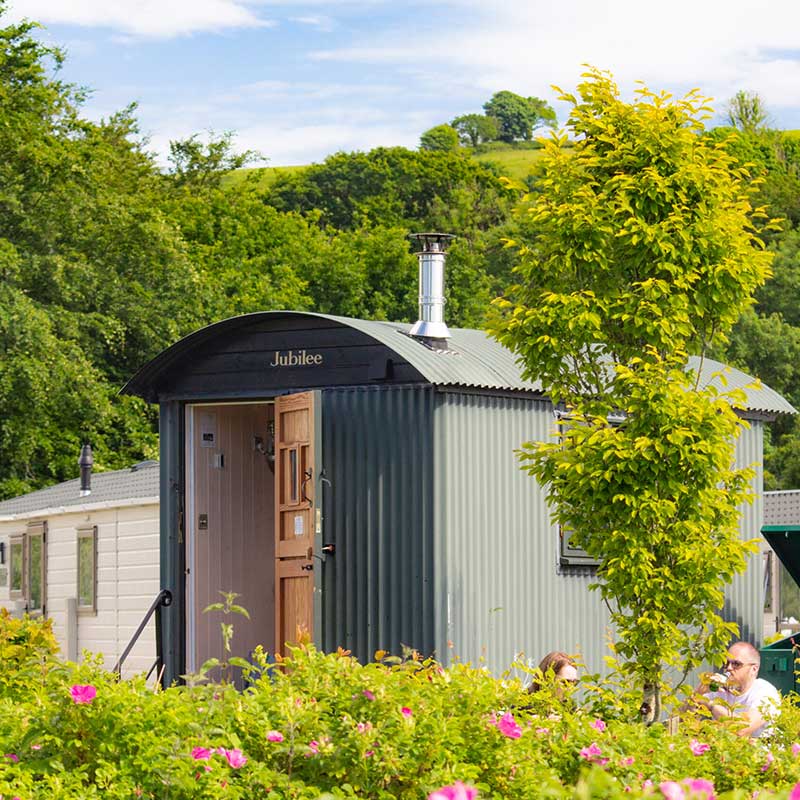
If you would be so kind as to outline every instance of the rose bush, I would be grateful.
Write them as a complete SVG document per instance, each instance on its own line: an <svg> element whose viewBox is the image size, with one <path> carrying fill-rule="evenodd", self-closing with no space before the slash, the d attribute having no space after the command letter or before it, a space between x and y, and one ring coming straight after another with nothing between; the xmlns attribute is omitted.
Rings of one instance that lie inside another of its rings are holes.
<svg viewBox="0 0 800 800"><path fill-rule="evenodd" d="M587 708L585 691L577 696L577 708L558 702L548 690L528 696L517 679L495 679L485 670L458 663L446 670L434 661L410 656L360 664L343 651L325 655L310 647L300 647L286 661L269 665L262 655L245 692L223 684L203 683L156 691L141 678L121 683L92 658L82 665L66 664L38 651L16 665L27 677L23 688L0 696L0 797L6 800L109 798L231 798L420 798L429 797L528 798L719 798L800 798L800 710L794 700L785 701L775 736L769 743L746 741L735 735L734 724L686 718L675 736L659 725L647 728L620 715L602 718Z"/></svg>

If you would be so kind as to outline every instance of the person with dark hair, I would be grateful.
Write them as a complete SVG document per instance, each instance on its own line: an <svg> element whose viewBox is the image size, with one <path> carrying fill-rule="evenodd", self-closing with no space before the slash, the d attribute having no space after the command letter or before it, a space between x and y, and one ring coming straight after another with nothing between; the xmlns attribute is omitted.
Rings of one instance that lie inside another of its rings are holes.
<svg viewBox="0 0 800 800"><path fill-rule="evenodd" d="M747 724L735 732L743 737L761 737L770 735L772 731L771 721L778 712L781 698L777 689L767 681L757 677L760 665L760 653L751 643L740 641L730 645L722 674L711 675L709 680L697 688L697 702L707 708L715 719L734 717L742 719ZM717 690L711 691L711 683L715 684Z"/></svg>
<svg viewBox="0 0 800 800"><path fill-rule="evenodd" d="M537 677L528 688L528 692L533 693L540 691L544 685L542 681L548 683L552 681L555 685L555 693L561 699L565 698L564 686L574 686L578 681L578 673L576 663L570 655L560 651L554 651L547 654L539 663L538 670L541 674L541 679Z"/></svg>

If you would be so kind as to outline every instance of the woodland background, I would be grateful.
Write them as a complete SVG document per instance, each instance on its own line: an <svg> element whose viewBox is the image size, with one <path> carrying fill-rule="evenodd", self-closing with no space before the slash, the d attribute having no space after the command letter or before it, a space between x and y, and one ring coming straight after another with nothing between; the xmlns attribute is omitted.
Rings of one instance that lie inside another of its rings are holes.
<svg viewBox="0 0 800 800"><path fill-rule="evenodd" d="M330 155L322 164L283 169L244 168L259 161L258 153L237 153L231 133L172 142L169 169L162 168L139 133L134 105L97 124L81 115L87 91L58 80L62 54L36 41L30 23L0 29L0 500L76 476L81 443L92 443L97 469L121 468L158 454L156 408L117 393L135 371L165 347L199 327L236 314L281 308L411 322L417 317L417 261L407 235L413 231L439 230L457 235L448 259L446 317L452 327L483 327L492 301L513 281L514 251L503 245L507 238L530 243L537 232L513 210L522 192L537 191L535 128L555 122L545 102L500 91L487 102L484 115L465 115L422 134L420 149L388 148ZM712 129L703 135L725 140L757 184L754 203L783 220L781 232L765 234L764 245L774 251L773 276L738 323L727 347L715 356L756 376L800 406L800 135L770 129L761 108L729 115L732 126ZM766 488L800 488L800 420L787 418L773 424L766 450Z"/></svg>

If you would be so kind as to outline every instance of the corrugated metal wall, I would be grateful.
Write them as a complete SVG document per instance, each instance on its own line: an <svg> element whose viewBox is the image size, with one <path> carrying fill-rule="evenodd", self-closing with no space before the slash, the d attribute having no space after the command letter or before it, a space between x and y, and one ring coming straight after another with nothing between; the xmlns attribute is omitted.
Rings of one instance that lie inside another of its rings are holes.
<svg viewBox="0 0 800 800"><path fill-rule="evenodd" d="M763 633L764 582L763 555L758 552L750 555L746 572L734 578L731 586L726 593L724 615L727 619L737 621L740 629L740 637L758 646L762 645ZM753 504L744 504L741 509L741 528L743 538L761 540L761 530L763 518L763 422L751 420L749 430L743 430L737 443L736 454L736 464L739 468L752 466L756 473L753 483Z"/></svg>
<svg viewBox="0 0 800 800"><path fill-rule="evenodd" d="M322 647L328 651L343 646L361 659L371 659L376 648L398 653L402 643L429 654L433 648L433 520L431 503L432 471L433 390L429 388L381 388L325 389L322 412L322 459L326 478L332 483L323 490L324 540L335 544L336 553L323 564Z"/></svg>
<svg viewBox="0 0 800 800"><path fill-rule="evenodd" d="M594 577L588 568L561 568L558 564L558 531L551 523L543 489L520 469L514 451L526 440L546 440L554 430L554 420L549 402L506 396L450 392L437 395L435 472L436 478L437 646L440 652L475 663L481 658L495 674L504 671L521 651L536 663L551 649L579 653L592 671L601 669L608 615L597 593L587 590Z"/></svg>
<svg viewBox="0 0 800 800"><path fill-rule="evenodd" d="M604 671L603 657L608 654L608 615L598 593L587 588L594 580L593 570L585 567L561 567L558 563L558 531L550 522L544 490L520 469L514 452L525 440L544 440L554 432L552 409L548 402L483 394L448 392L437 395L435 440L437 589L436 593L437 647L441 654L449 648L450 657L476 662L481 658L495 674L505 670L520 650L535 663L551 649L579 653L590 671ZM760 644L763 601L763 578L759 554L752 555L747 573L737 578L727 592L726 617L738 621L742 637ZM763 435L762 422L753 422L750 431L744 431L737 447L737 466L746 466L760 462ZM744 538L759 537L762 512L760 463L755 481L756 496L753 504L742 508L742 529Z"/></svg>

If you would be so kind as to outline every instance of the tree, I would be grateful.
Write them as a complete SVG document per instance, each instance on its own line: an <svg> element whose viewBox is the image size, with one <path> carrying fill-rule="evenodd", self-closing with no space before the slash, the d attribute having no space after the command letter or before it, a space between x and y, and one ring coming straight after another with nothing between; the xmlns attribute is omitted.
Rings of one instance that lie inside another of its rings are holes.
<svg viewBox="0 0 800 800"><path fill-rule="evenodd" d="M455 129L451 126L447 124L442 124L434 127L423 133L420 138L420 149L431 151L453 151L459 148L459 138Z"/></svg>
<svg viewBox="0 0 800 800"><path fill-rule="evenodd" d="M178 236L159 208L161 177L153 161L138 141L132 106L97 124L82 119L80 112L85 93L56 79L62 56L33 37L34 24L25 22L0 28L0 262L0 421L0 497L75 476L80 443L91 441L99 469L119 467L153 455L156 438L153 417L139 404L112 400L123 380L184 330L194 326L195 311L185 300L195 294L195 274Z"/></svg>
<svg viewBox="0 0 800 800"><path fill-rule="evenodd" d="M504 315L493 324L496 337L519 355L527 378L538 379L565 414L559 441L524 443L523 467L549 489L555 520L573 530L577 543L599 560L598 588L612 615L622 667L642 688L648 723L658 718L667 665L687 671L722 652L736 625L720 618L724 584L744 568L752 546L739 539L737 505L747 498L752 472L732 469L735 440L742 426L735 412L744 396L701 385L686 364L689 350L701 355L728 332L768 274L771 254L764 250L753 224L745 173L724 148L701 137L707 103L696 91L679 100L641 88L634 102L624 103L608 73L590 70L574 95L560 93L572 107L568 121L575 148L565 148L566 136L547 143L538 190L521 208L535 235L518 243L517 284L500 304Z"/></svg>
<svg viewBox="0 0 800 800"><path fill-rule="evenodd" d="M556 117L555 112L547 102L536 97L525 98L509 91L505 90L496 93L483 106L487 116L495 119L499 130L499 137L502 141L511 142L521 139L527 141L531 140L533 132L536 128L543 126L556 127Z"/></svg>
<svg viewBox="0 0 800 800"><path fill-rule="evenodd" d="M731 126L747 132L752 132L762 128L767 124L768 116L762 98L754 92L739 90L729 102L726 111L726 118Z"/></svg>
<svg viewBox="0 0 800 800"><path fill-rule="evenodd" d="M499 133L497 122L493 117L479 114L467 114L454 118L450 124L456 131L462 144L475 148L482 142L492 141L498 137Z"/></svg>
<svg viewBox="0 0 800 800"><path fill-rule="evenodd" d="M187 185L193 188L204 186L219 186L223 177L235 170L240 169L253 162L266 160L258 152L249 150L240 153L235 151L232 146L234 137L232 132L226 132L219 136L211 132L208 142L204 144L196 134L185 139L170 141L170 153L168 159L172 168L173 181L177 186Z"/></svg>

